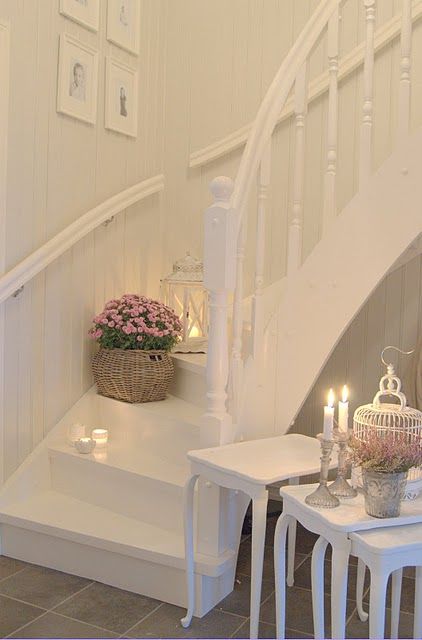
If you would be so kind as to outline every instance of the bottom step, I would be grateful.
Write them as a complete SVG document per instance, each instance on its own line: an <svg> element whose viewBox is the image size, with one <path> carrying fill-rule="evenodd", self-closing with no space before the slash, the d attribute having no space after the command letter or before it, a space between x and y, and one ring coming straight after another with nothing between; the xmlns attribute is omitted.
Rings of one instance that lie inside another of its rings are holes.
<svg viewBox="0 0 422 640"><path fill-rule="evenodd" d="M2 508L0 514L1 553L5 555L91 579L181 606L186 606L185 566L182 535L92 505L51 490L37 494L27 501L18 502ZM197 554L195 568L198 594L207 594L206 603L199 597L195 615L202 616L232 590L236 557L234 552L228 552L218 558Z"/></svg>

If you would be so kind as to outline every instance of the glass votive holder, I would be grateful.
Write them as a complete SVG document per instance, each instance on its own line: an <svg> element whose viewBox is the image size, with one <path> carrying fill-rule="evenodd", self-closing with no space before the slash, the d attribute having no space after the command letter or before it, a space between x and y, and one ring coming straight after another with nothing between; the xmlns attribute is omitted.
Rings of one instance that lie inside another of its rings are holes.
<svg viewBox="0 0 422 640"><path fill-rule="evenodd" d="M78 453L85 454L91 454L96 446L96 441L89 437L82 437L75 441L75 447L78 452Z"/></svg>
<svg viewBox="0 0 422 640"><path fill-rule="evenodd" d="M97 449L102 449L106 447L108 442L108 430L103 428L96 428L98 429L93 429L91 435L92 439L96 442L96 445Z"/></svg>
<svg viewBox="0 0 422 640"><path fill-rule="evenodd" d="M73 446L77 440L86 436L86 428L84 424L78 423L74 423L68 427L67 435L68 443Z"/></svg>

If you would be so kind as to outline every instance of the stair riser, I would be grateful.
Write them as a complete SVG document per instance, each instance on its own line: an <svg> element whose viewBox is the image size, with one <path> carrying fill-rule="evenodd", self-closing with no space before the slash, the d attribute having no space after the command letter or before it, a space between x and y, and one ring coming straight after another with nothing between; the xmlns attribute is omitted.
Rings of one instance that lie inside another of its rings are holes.
<svg viewBox="0 0 422 640"><path fill-rule="evenodd" d="M175 375L169 390L172 395L202 408L205 408L206 386L204 372L200 373L196 373L179 365L175 359Z"/></svg>
<svg viewBox="0 0 422 640"><path fill-rule="evenodd" d="M182 487L146 477L141 476L99 464L93 464L82 458L54 455L50 455L51 481L53 489L78 499L110 510L116 513L144 521L172 531L182 531L183 526L182 517Z"/></svg>
<svg viewBox="0 0 422 640"><path fill-rule="evenodd" d="M183 568L169 567L75 542L10 525L0 525L1 553L10 557L101 582L116 587L144 595L186 608L186 591L185 572ZM233 589L234 575L234 568L230 568L220 577L196 576L196 587L197 599L195 615L202 617Z"/></svg>

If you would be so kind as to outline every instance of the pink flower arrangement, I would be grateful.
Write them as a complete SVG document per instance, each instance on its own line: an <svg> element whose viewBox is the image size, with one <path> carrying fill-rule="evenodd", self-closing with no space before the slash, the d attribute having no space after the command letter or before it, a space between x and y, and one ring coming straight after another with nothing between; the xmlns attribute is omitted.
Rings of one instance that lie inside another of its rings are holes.
<svg viewBox="0 0 422 640"><path fill-rule="evenodd" d="M170 351L178 341L181 335L182 325L176 314L168 307L161 302L133 294L125 294L122 298L112 300L106 303L104 310L93 319L93 326L88 333L100 344L101 348L110 349L127 349L160 350Z"/></svg>
<svg viewBox="0 0 422 640"><path fill-rule="evenodd" d="M351 450L350 459L353 465L360 466L364 469L384 473L393 473L406 472L413 467L418 467L422 465L422 441L419 439L412 439L408 434L401 432L388 431L384 433L371 432L366 441L362 441L353 436L349 444Z"/></svg>

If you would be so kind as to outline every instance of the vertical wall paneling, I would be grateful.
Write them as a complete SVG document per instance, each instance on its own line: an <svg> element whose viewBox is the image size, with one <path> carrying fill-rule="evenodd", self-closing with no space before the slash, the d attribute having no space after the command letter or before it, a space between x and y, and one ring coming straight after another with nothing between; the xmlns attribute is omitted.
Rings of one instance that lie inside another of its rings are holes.
<svg viewBox="0 0 422 640"><path fill-rule="evenodd" d="M8 22L3 22L0 14L0 85L2 88L0 95L0 273L3 273L5 269L5 255L6 205L7 161L8 126L9 100L9 73L10 25ZM3 455L5 445L4 418L4 368L5 364L4 357L4 309L0 307L0 484L4 478Z"/></svg>

